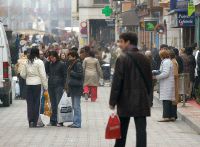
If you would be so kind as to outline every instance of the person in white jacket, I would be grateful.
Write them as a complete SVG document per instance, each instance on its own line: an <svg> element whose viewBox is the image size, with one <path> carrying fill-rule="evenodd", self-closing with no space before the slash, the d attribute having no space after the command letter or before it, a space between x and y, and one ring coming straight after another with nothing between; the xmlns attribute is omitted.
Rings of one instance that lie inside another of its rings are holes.
<svg viewBox="0 0 200 147"><path fill-rule="evenodd" d="M27 99L26 97L27 103L28 119L29 123L29 127L31 128L38 127L42 127L38 125L37 124L39 116L40 106L41 89L41 85L43 86L46 91L48 88L47 79L46 75L45 68L43 61L39 59L39 49L37 48L32 48L27 62L20 73L21 77L25 79L26 81L27 89Z"/></svg>
<svg viewBox="0 0 200 147"><path fill-rule="evenodd" d="M155 76L154 75L154 80L155 79L159 80L160 86L160 99L163 103L163 119L158 122L165 122L174 121L176 117L175 115L176 115L173 111L173 107L172 102L175 101L175 86L174 73L174 69L173 64L170 58L169 59L170 55L168 50L161 50L160 52L160 56L162 60L160 70L160 74Z"/></svg>

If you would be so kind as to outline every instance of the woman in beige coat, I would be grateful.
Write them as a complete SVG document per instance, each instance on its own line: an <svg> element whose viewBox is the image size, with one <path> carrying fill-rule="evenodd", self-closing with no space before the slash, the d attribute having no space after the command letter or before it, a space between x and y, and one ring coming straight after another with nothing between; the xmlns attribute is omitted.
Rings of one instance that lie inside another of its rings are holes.
<svg viewBox="0 0 200 147"><path fill-rule="evenodd" d="M85 98L87 101L88 97L91 97L91 101L94 102L96 101L97 97L97 88L99 85L99 81L103 76L99 61L95 58L95 54L92 50L91 52L90 50L89 57L85 58L83 62L84 78L84 92Z"/></svg>
<svg viewBox="0 0 200 147"><path fill-rule="evenodd" d="M177 105L179 102L180 101L179 96L179 75L178 71L179 67L175 57L175 54L173 50L170 50L170 57L173 64L174 70L174 74L175 90L175 101L172 102L172 113L175 115L173 115L174 117L172 119L174 122L177 118Z"/></svg>

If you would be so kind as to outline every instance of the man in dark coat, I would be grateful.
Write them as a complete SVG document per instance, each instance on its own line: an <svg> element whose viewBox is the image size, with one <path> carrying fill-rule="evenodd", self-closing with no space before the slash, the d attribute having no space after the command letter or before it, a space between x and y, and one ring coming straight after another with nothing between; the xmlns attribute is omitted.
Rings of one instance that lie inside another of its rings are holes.
<svg viewBox="0 0 200 147"><path fill-rule="evenodd" d="M146 147L147 142L146 131L146 117L150 115L150 105L152 102L152 100L149 95L150 95L152 88L152 74L150 62L147 57L140 53L137 47L138 38L136 34L132 33L125 33L120 35L120 47L123 51L123 54L117 59L116 64L114 76L112 86L110 99L109 103L112 110L117 106L117 112L119 116L121 123L121 139L116 139L115 147L125 147L127 133L130 120L130 117L134 117L136 129L136 147Z"/></svg>

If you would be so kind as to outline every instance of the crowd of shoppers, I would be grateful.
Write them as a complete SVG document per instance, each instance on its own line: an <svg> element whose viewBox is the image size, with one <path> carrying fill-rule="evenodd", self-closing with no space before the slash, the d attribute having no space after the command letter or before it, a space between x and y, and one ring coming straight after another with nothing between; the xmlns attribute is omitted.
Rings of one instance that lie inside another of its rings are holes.
<svg viewBox="0 0 200 147"><path fill-rule="evenodd" d="M126 139L130 118L134 117L136 132L136 146L141 147L146 147L147 143L147 135L146 130L147 122L146 118L152 114L150 109L153 105L153 88L157 80L159 83L159 89L160 99L163 105L163 119L158 122L172 122L177 120L177 105L180 101L179 88L179 74L188 74L189 80L190 82L187 94L189 98L195 97L194 89L199 86L200 62L200 53L198 50L194 56L192 47L187 47L179 50L176 48L162 44L159 51L155 48L151 51L146 51L144 56L137 47L138 41L137 35L133 33L124 33L120 35L118 44L121 49L121 51L116 61L112 85L109 103L110 109L114 110L116 107L121 124L121 139L116 139L115 147L124 147L126 143ZM21 97L26 98L27 102L28 120L30 128L39 127L43 127L38 122L40 107L41 91L48 92L50 97L52 112L49 126L56 126L61 127L65 125L62 123L58 123L57 117L58 111L58 105L65 90L69 98L71 96L73 112L74 115L72 124L67 127L73 128L82 128L81 99L83 95L87 101L90 97L92 102L96 101L98 97L98 93L99 79L105 77L102 70L101 61L105 62L102 64L110 64L111 55L108 49L105 50L102 55L102 61L97 60L95 51L88 46L83 47L79 50L75 47L63 52L59 49L59 45L55 44L54 50L45 53L37 47L32 47L28 55L26 51L18 61L16 66L16 70L21 81L22 91L23 91ZM109 71L112 66L109 65Z"/></svg>
<svg viewBox="0 0 200 147"><path fill-rule="evenodd" d="M58 123L57 117L58 111L58 106L64 91L66 91L68 95L72 99L73 115L74 113L73 123L67 127L76 128L81 128L81 96L86 96L84 97L88 100L90 97L92 102L96 101L98 96L97 93L97 88L99 85L99 81L103 76L102 71L99 60L95 56L95 52L87 46L83 47L78 54L78 48L73 47L69 50L67 54L64 52L58 52L58 50L53 50L45 53L36 46L35 46L30 49L28 56L26 50L18 61L16 68L17 73L20 80L21 89L23 94L21 97L27 100L28 119L30 127L42 127L42 125L39 125L38 121L40 110L40 105L42 94L46 91L48 91L50 99L51 104L52 112L48 126L56 126L60 127L64 126L63 123Z"/></svg>

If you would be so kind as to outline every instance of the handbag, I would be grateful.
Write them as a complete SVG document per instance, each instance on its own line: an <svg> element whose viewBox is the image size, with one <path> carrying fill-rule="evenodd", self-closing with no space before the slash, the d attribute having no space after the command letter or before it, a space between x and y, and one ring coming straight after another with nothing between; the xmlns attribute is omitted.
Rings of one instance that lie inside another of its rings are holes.
<svg viewBox="0 0 200 147"><path fill-rule="evenodd" d="M119 115L117 115L113 113L113 114L110 115L107 125L105 134L105 138L108 139L120 139L121 137L121 127L120 120L118 116Z"/></svg>

